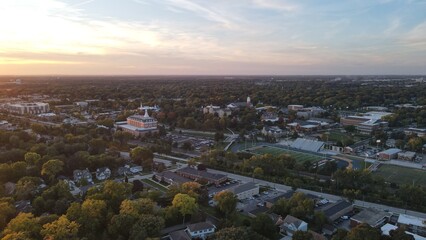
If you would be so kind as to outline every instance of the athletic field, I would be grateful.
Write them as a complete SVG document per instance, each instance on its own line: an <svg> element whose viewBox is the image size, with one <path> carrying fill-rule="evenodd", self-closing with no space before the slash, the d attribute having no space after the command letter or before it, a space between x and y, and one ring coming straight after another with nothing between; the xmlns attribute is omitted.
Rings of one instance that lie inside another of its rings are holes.
<svg viewBox="0 0 426 240"><path fill-rule="evenodd" d="M382 164L374 174L376 174L382 176L387 182L391 182L399 184L414 184L419 185L426 186L426 172L425 170L409 168L399 166Z"/></svg>
<svg viewBox="0 0 426 240"><path fill-rule="evenodd" d="M270 155L277 156L283 154L287 154L295 158L296 161L300 163L305 161L314 162L324 159L323 157L317 155L306 153L296 151L282 148L267 146L255 146L257 147L250 148L245 150L246 152L263 155L264 154L272 154Z"/></svg>

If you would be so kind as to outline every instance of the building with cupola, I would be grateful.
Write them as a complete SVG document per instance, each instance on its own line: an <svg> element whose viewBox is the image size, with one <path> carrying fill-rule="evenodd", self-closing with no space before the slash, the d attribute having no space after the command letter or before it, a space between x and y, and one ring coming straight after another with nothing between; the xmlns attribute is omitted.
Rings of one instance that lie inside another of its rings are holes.
<svg viewBox="0 0 426 240"><path fill-rule="evenodd" d="M154 118L149 116L148 111L149 110L145 109L145 113L143 116L138 114L129 116L126 121L116 123L117 128L130 133L135 136L142 136L148 133L157 133L158 131L157 127L158 121Z"/></svg>

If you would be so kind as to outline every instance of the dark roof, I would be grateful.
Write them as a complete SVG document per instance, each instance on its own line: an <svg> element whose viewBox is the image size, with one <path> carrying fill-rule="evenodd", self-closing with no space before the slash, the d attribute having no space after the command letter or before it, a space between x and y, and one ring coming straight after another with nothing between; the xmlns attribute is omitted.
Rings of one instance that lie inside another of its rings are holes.
<svg viewBox="0 0 426 240"><path fill-rule="evenodd" d="M188 233L187 233L183 230L177 230L179 231L172 232L169 234L170 238L170 240L191 240L191 238Z"/></svg>
<svg viewBox="0 0 426 240"><path fill-rule="evenodd" d="M239 185L232 189L232 191L234 194L238 194L252 189L257 188L257 185L253 182L249 182L244 184Z"/></svg>
<svg viewBox="0 0 426 240"><path fill-rule="evenodd" d="M191 167L186 167L175 171L179 173L180 172L190 174L196 176L198 176L202 178L214 180L219 180L227 177L225 176L227 175L220 174L216 174L210 173L206 171L201 171Z"/></svg>
<svg viewBox="0 0 426 240"><path fill-rule="evenodd" d="M198 222L200 223L191 224L187 226L189 230L189 231L193 232L207 229L215 228L216 227L212 224L207 222Z"/></svg>
<svg viewBox="0 0 426 240"><path fill-rule="evenodd" d="M259 207L249 212L249 213L253 215L257 215L262 213L266 213L269 209L267 207L263 206L261 207Z"/></svg>
<svg viewBox="0 0 426 240"><path fill-rule="evenodd" d="M331 204L327 206L323 209L321 210L329 218L343 210L352 206L352 204L346 201L338 201L338 202Z"/></svg>
<svg viewBox="0 0 426 240"><path fill-rule="evenodd" d="M189 179L188 179L177 174L173 172L169 171L163 171L165 172L158 173L155 175L161 178L161 177L165 177L163 178L173 180L173 182L179 183L179 184L193 181ZM160 178L159 180L161 180Z"/></svg>
<svg viewBox="0 0 426 240"><path fill-rule="evenodd" d="M292 197L294 193L294 191L288 191L288 192L281 194L273 198L267 200L265 201L271 203L275 203L279 200L283 198L286 199L288 199Z"/></svg>

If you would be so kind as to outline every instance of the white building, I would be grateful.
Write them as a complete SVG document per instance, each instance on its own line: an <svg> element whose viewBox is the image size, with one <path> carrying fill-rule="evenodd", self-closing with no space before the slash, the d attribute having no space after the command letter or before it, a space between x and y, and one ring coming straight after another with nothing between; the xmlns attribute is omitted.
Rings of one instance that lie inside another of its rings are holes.
<svg viewBox="0 0 426 240"><path fill-rule="evenodd" d="M228 190L234 193L239 200L243 200L255 196L253 195L259 194L259 186L258 186L253 182L247 182L249 183L242 184Z"/></svg>
<svg viewBox="0 0 426 240"><path fill-rule="evenodd" d="M98 168L96 171L96 178L101 181L108 179L111 175L111 170L109 168L105 167L101 168Z"/></svg>
<svg viewBox="0 0 426 240"><path fill-rule="evenodd" d="M216 226L210 223L206 222L199 222L201 223L197 223L188 225L186 230L192 239L205 239L209 236L215 233Z"/></svg>
<svg viewBox="0 0 426 240"><path fill-rule="evenodd" d="M26 114L37 114L46 113L50 111L49 104L47 103L35 102L37 103L9 103L4 105L4 108L8 111L12 113L23 115Z"/></svg>

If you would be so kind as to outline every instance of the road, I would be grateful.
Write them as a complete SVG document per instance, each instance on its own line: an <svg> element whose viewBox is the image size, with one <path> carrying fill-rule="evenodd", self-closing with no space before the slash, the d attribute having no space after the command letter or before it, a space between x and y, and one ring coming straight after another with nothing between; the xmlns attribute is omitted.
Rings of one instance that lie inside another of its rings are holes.
<svg viewBox="0 0 426 240"><path fill-rule="evenodd" d="M258 184L268 186L276 189L276 190L285 192L293 189L292 187L286 185L274 183L263 180L248 177L217 170L209 169L209 172L216 173L224 174L231 178L245 182L249 182L253 181ZM373 208L381 210L385 210L391 212L399 214L406 214L417 217L424 218L426 219L426 213L424 213L393 207L385 205L368 202L365 201L355 200L354 204L361 207L369 208ZM317 192L305 189L297 189L297 191L318 196L322 198L325 198L331 201L337 201L345 198L335 195L325 193Z"/></svg>

